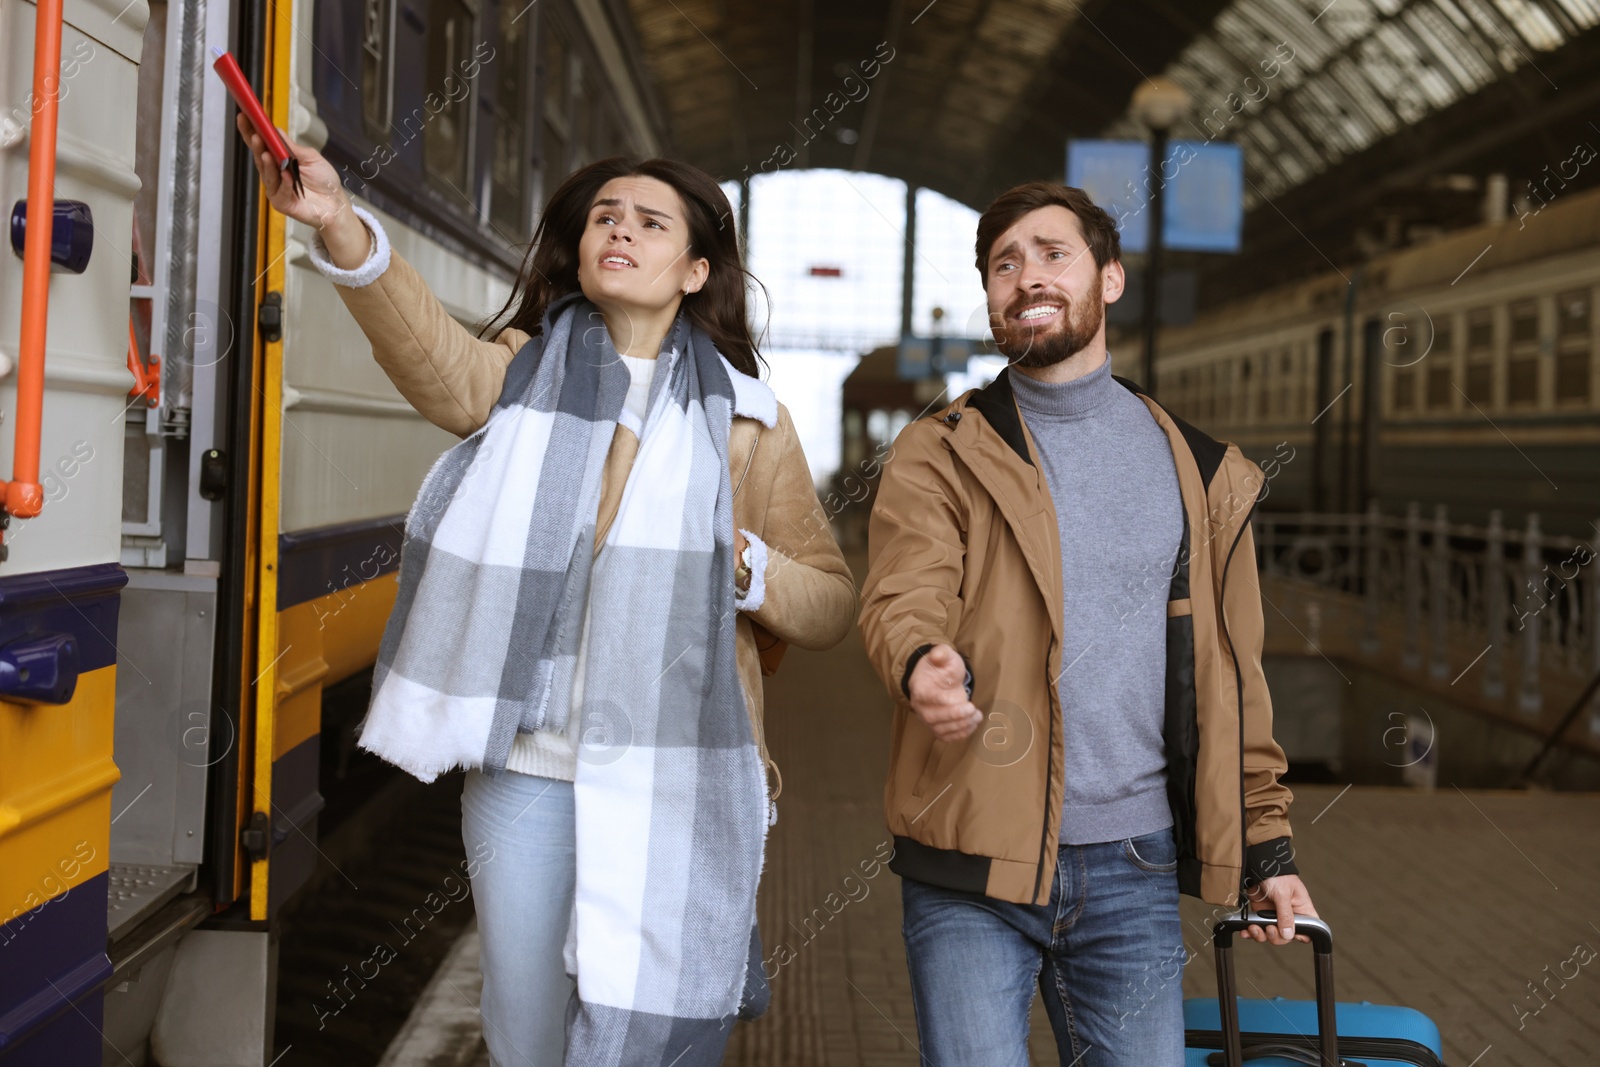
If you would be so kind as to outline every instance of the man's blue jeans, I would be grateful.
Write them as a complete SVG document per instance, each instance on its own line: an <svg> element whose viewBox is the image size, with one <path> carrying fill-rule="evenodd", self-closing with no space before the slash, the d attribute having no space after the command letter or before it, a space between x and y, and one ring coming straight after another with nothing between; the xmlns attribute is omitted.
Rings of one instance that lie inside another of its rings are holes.
<svg viewBox="0 0 1600 1067"><path fill-rule="evenodd" d="M1042 994L1064 1067L1180 1067L1183 1061L1182 970L1186 960L1178 904L1175 844L1171 828L1130 839L1082 846L1060 845L1055 882L1048 905L1021 905L902 878L903 926L923 1062L928 1067L1027 1067L1029 1015L1036 986Z"/></svg>

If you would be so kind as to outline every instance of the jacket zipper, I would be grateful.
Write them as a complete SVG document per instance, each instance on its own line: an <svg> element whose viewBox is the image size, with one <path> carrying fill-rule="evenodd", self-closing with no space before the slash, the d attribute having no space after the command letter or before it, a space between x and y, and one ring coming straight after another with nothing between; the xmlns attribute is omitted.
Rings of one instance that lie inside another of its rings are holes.
<svg viewBox="0 0 1600 1067"><path fill-rule="evenodd" d="M1243 706L1242 676L1237 653L1227 626L1225 607L1226 582L1234 553L1262 497L1259 490L1239 527L1228 552L1219 584L1218 609L1220 627L1229 649L1235 675L1238 715L1239 797L1241 861L1237 890L1242 915L1248 911L1249 901L1245 888L1248 865L1246 806L1243 779L1244 775Z"/></svg>
<svg viewBox="0 0 1600 1067"><path fill-rule="evenodd" d="M1049 726L1048 739L1049 743L1046 748L1046 779L1042 812L1040 847L1036 868L1035 882L1033 888L1033 900L1038 898L1048 854L1049 844L1049 820L1051 812L1049 786L1054 764L1054 744L1055 730L1061 715L1059 707L1053 712ZM953 436L962 412L953 412L942 421L950 428L946 435L947 439ZM1055 690L1052 682L1051 689Z"/></svg>
<svg viewBox="0 0 1600 1067"><path fill-rule="evenodd" d="M1049 744L1047 748L1047 770L1042 817L1040 852L1036 870L1036 878L1033 890L1033 899L1037 902L1047 856L1049 844L1048 824L1051 811L1049 787L1054 760L1054 741L1055 727L1062 712L1058 709L1052 714L1048 736Z"/></svg>

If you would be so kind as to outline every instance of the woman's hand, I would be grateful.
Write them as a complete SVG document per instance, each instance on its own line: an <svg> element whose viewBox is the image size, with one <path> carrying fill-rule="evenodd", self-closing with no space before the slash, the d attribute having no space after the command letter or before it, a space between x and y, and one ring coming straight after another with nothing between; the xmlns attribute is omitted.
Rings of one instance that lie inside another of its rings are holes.
<svg viewBox="0 0 1600 1067"><path fill-rule="evenodd" d="M365 227L354 214L334 167L316 151L283 138L290 153L298 159L304 192L297 196L291 183L286 182L263 140L243 113L236 115L237 129L250 150L270 204L280 213L319 230L333 265L346 270L354 269L364 263L370 253L371 239Z"/></svg>
<svg viewBox="0 0 1600 1067"><path fill-rule="evenodd" d="M748 591L751 577L747 575L741 584L738 570L744 566L744 554L748 541L743 532L736 527L735 531L734 552L735 576L735 586L741 596Z"/></svg>

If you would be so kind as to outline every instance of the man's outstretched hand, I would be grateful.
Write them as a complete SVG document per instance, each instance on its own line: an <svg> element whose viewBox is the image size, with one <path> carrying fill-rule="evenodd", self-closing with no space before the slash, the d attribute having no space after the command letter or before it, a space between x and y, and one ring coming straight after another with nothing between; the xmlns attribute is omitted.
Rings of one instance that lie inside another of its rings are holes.
<svg viewBox="0 0 1600 1067"><path fill-rule="evenodd" d="M968 698L965 687L966 667L959 653L949 644L937 644L917 662L908 682L912 708L933 731L937 739L943 741L960 741L968 737L982 722L983 714Z"/></svg>

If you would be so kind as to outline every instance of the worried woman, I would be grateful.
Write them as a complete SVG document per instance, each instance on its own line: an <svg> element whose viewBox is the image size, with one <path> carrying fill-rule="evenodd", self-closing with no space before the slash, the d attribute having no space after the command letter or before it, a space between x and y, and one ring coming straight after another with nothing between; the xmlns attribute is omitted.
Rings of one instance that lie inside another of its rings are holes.
<svg viewBox="0 0 1600 1067"><path fill-rule="evenodd" d="M458 324L389 243L377 218L349 203L329 162L298 145L304 196L283 184L258 134L239 119L274 208L317 229L310 258L334 283L397 389L425 418L463 438L429 470L406 522L395 605L381 643L360 745L425 781L464 766L463 833L469 855L492 855L471 877L482 942L484 1033L494 1064L719 1064L734 1016L760 1013L767 996L755 923L756 890L772 808L763 735L761 679L788 643L819 650L843 639L856 611L855 585L821 512L794 425L759 373L746 313L746 282L727 199L708 174L678 161L606 159L572 174L550 197L510 298L480 339Z"/></svg>

